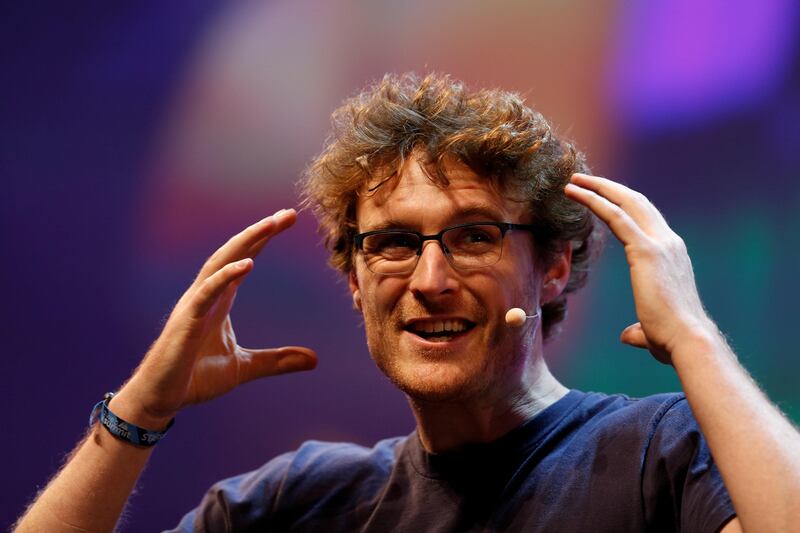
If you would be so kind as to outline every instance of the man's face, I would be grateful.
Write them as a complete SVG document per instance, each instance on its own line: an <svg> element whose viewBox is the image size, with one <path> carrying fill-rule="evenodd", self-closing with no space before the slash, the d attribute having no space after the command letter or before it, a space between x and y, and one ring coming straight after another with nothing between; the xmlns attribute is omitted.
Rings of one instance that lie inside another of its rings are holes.
<svg viewBox="0 0 800 533"><path fill-rule="evenodd" d="M503 318L510 307L521 307L532 314L538 306L543 275L536 266L532 235L524 231L509 231L504 238L502 256L497 264L476 270L458 271L451 266L438 243L425 240L422 254L414 271L404 275L381 275L368 271L361 253L357 254L350 282L356 304L362 312L370 353L383 372L402 390L413 398L424 400L462 400L513 395L525 386L526 369L534 356L533 321L529 321L521 328L509 328ZM440 188L426 176L416 159L411 157L396 177L386 183L373 195L361 195L357 205L358 232L390 228L413 230L425 234L434 234L453 224L483 221L529 223L525 204L502 197L489 180L481 178L463 164L452 162L443 168L450 182L448 188ZM459 332L430 335L444 324Z"/></svg>

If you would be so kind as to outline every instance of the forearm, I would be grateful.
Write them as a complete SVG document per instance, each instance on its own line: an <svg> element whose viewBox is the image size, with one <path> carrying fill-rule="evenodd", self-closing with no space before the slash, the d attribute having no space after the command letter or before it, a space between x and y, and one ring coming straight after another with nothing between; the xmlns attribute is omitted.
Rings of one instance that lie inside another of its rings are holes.
<svg viewBox="0 0 800 533"><path fill-rule="evenodd" d="M715 461L720 471L744 530L761 532L788 531L800 525L800 434L761 391L738 361L720 334L709 327L710 332L698 335L676 349L672 354L672 361L694 414L707 440Z"/></svg>
<svg viewBox="0 0 800 533"><path fill-rule="evenodd" d="M97 423L85 439L78 445L65 466L38 497L18 523L16 531L24 532L31 531L111 531L115 526L142 470L153 449L137 447L117 439ZM111 406L116 414L129 422L151 428L163 426L163 422L135 412L128 406L123 398L113 398Z"/></svg>

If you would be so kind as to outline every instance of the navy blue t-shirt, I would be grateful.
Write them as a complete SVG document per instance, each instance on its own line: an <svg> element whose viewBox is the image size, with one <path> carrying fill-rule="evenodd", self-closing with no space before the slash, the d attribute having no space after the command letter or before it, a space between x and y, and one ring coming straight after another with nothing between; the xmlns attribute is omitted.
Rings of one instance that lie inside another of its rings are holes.
<svg viewBox="0 0 800 533"><path fill-rule="evenodd" d="M621 532L650 531L715 532L736 515L711 454L683 395L667 394L638 399L572 391L535 417L492 443L471 445L455 452L431 454L424 451L417 434L380 441L372 449L347 443L305 442L298 450L277 457L259 469L215 484L197 507L181 520L177 531L450 531Z"/></svg>

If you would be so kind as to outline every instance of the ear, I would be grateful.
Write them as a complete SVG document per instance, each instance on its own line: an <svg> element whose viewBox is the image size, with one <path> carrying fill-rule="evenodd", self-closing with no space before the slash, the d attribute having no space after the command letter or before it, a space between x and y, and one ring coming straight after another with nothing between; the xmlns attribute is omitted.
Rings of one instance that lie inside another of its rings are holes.
<svg viewBox="0 0 800 533"><path fill-rule="evenodd" d="M563 249L552 258L547 272L543 278L543 282L540 297L540 306L545 304L561 295L567 284L571 273L571 264L572 250L570 242L565 242Z"/></svg>
<svg viewBox="0 0 800 533"><path fill-rule="evenodd" d="M356 311L362 312L362 301L357 277L354 269L349 272L348 278L348 285L351 291L353 302L353 306Z"/></svg>

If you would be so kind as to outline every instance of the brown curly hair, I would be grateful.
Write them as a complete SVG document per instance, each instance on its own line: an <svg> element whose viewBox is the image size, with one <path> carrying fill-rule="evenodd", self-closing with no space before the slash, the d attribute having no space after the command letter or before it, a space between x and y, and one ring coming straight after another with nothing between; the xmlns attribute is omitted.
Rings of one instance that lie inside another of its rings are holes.
<svg viewBox="0 0 800 533"><path fill-rule="evenodd" d="M333 130L322 151L310 164L301 183L302 206L311 208L317 217L326 246L331 252L330 265L346 274L352 271L355 251L353 237L357 232L356 205L359 194L372 192L394 176L414 149L425 155L423 166L430 178L441 187L448 187L448 180L442 169L446 157L456 157L478 174L494 181L503 193L529 203L535 239L544 264L568 242L572 245L571 274L563 295L543 306L542 330L545 339L551 338L566 315L566 295L585 284L590 264L602 248L603 232L594 215L586 208L568 199L562 192L574 172L589 172L584 157L573 145L557 136L542 115L526 106L519 95L495 89L471 92L461 83L445 75L431 74L421 78L413 74L387 75L380 82L344 102L332 115Z"/></svg>

